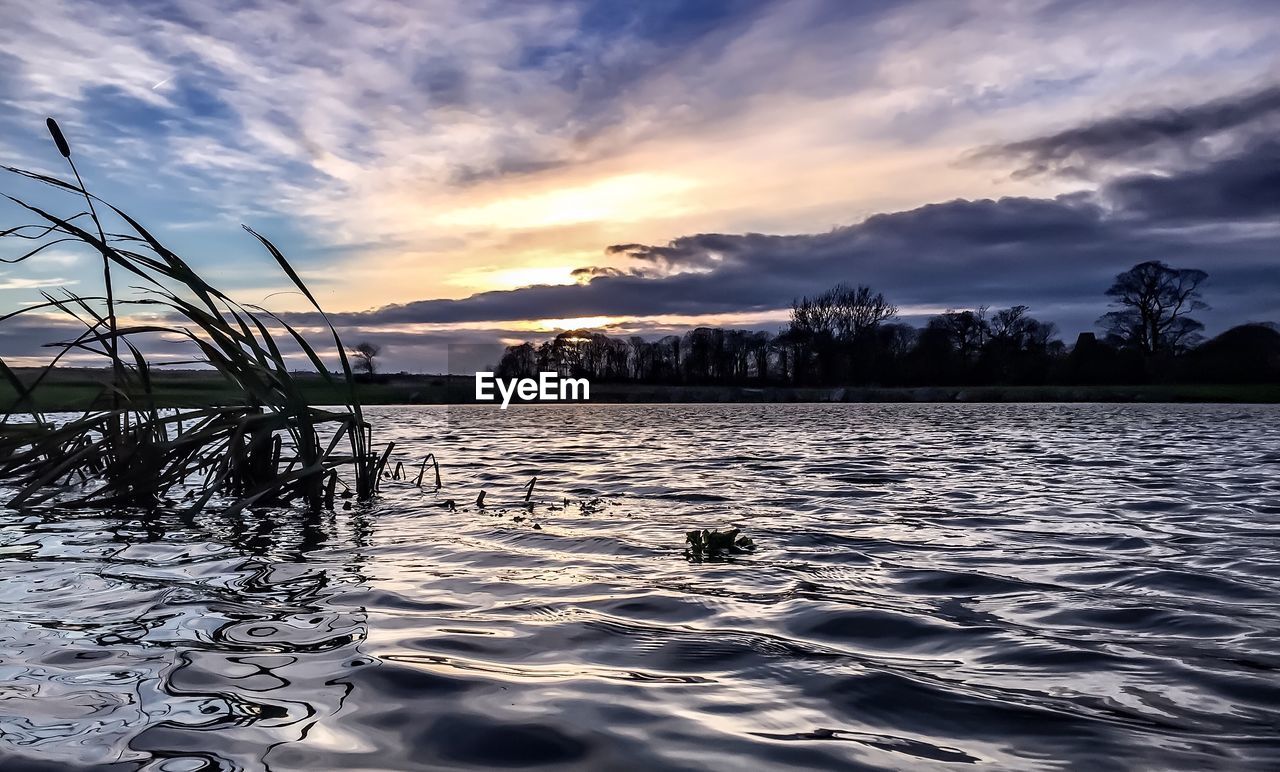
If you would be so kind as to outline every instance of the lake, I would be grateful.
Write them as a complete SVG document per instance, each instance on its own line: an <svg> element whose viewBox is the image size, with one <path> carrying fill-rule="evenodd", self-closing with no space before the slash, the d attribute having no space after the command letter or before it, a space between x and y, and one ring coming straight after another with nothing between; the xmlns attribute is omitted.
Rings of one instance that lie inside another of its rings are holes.
<svg viewBox="0 0 1280 772"><path fill-rule="evenodd" d="M0 770L397 770L514 767L678 769L942 769L978 763L1001 769L1280 769L1280 407L1210 405L773 405L378 407L368 413L413 476L428 451L441 460L442 491L389 480L379 503L310 519L296 514L0 513ZM682 552L687 529L741 527L759 548L727 562L691 562ZM523 486L537 475L530 507Z"/></svg>

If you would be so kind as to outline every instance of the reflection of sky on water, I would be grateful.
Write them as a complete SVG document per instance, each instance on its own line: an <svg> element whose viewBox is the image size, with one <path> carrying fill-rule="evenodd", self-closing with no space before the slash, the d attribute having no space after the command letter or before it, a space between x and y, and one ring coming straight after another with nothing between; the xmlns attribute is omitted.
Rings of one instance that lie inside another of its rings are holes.
<svg viewBox="0 0 1280 772"><path fill-rule="evenodd" d="M364 610L333 602L334 583L346 588L359 580L357 554L331 564L321 551L315 563L283 562L320 546L315 528L276 526L250 518L235 523L219 522L217 517L184 518L165 515L152 528L115 518L54 515L5 522L5 554L24 558L6 563L0 597L6 612L0 627L0 682L5 683L2 754L15 751L70 765L140 761L210 744L193 733L216 731L217 756L252 770L269 746L301 739L312 726L339 708L346 688L331 676L364 660L357 649L365 636ZM368 528L353 521L341 535Z"/></svg>

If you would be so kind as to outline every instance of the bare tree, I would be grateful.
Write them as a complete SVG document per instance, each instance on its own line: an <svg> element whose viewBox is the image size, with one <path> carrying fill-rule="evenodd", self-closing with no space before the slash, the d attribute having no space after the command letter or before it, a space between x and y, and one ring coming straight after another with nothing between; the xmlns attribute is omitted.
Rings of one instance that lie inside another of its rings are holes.
<svg viewBox="0 0 1280 772"><path fill-rule="evenodd" d="M852 378L865 378L872 371L879 356L876 332L884 322L896 316L897 308L882 295L861 284L855 288L841 283L814 297L804 296L793 301L790 323L780 342L789 345L790 363L796 381L816 378L820 382L840 382Z"/></svg>
<svg viewBox="0 0 1280 772"><path fill-rule="evenodd" d="M790 330L797 339L807 341L835 336L836 315L832 293L829 291L811 298L806 296L793 300L790 324Z"/></svg>
<svg viewBox="0 0 1280 772"><path fill-rule="evenodd" d="M891 358L902 358L914 345L919 335L919 330L908 324L899 322L884 325L877 331L881 347Z"/></svg>
<svg viewBox="0 0 1280 772"><path fill-rule="evenodd" d="M898 308L886 300L882 293L873 293L870 287L860 285L854 290L843 284L839 284L827 293L834 307L836 333L843 340L859 340L875 330L884 322L896 316Z"/></svg>
<svg viewBox="0 0 1280 772"><path fill-rule="evenodd" d="M1199 287L1207 278L1207 272L1195 269L1173 269L1159 261L1146 261L1118 275L1106 293L1120 309L1106 314L1098 321L1118 343L1137 348L1147 354L1179 351L1194 342L1203 324L1189 317L1191 312L1209 308L1201 299Z"/></svg>
<svg viewBox="0 0 1280 772"><path fill-rule="evenodd" d="M986 316L988 310L985 305L973 310L958 311L950 310L930 320L928 326L945 331L954 349L965 359L972 359L986 344L991 332L991 328Z"/></svg>
<svg viewBox="0 0 1280 772"><path fill-rule="evenodd" d="M862 337L898 314L896 306L887 301L882 293L875 292L864 284L853 288L841 283L812 298L806 296L793 301L791 319L791 329L802 336L816 339L829 338L847 341Z"/></svg>
<svg viewBox="0 0 1280 772"><path fill-rule="evenodd" d="M365 341L357 345L351 352L355 360L355 366L356 370L366 373L371 376L376 374L376 367L375 358L381 353L381 347L375 344Z"/></svg>
<svg viewBox="0 0 1280 772"><path fill-rule="evenodd" d="M507 347L496 369L498 376L502 378L519 378L536 377L537 372L536 351L531 343L526 342L518 345Z"/></svg>
<svg viewBox="0 0 1280 772"><path fill-rule="evenodd" d="M1015 351L1047 346L1057 332L1056 325L1039 321L1028 315L1029 307L1025 305L1018 305L999 311L992 315L989 325L990 335L990 343L1002 348Z"/></svg>

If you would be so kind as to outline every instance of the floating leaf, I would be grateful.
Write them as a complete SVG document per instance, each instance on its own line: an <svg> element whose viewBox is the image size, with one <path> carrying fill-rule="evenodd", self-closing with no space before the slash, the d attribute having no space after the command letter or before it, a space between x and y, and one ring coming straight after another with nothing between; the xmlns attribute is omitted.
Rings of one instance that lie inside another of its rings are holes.
<svg viewBox="0 0 1280 772"><path fill-rule="evenodd" d="M687 531L686 536L687 547L684 554L691 559L716 559L726 556L754 551L756 544L748 537L740 535L740 529L735 528L725 531L707 529Z"/></svg>

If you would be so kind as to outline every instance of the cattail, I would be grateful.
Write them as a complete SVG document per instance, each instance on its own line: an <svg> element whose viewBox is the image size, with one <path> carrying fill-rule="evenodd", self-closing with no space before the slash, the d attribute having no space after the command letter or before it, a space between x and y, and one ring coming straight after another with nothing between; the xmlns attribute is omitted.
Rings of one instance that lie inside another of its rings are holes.
<svg viewBox="0 0 1280 772"><path fill-rule="evenodd" d="M71 153L69 145L58 124L51 116L47 120L47 127L59 151L64 158L70 158Z"/></svg>

